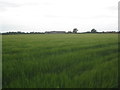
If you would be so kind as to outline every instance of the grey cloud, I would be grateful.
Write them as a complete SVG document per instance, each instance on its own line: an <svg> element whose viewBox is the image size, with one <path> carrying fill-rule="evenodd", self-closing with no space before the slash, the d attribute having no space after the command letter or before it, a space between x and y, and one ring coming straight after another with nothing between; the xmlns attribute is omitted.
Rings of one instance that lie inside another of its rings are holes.
<svg viewBox="0 0 120 90"><path fill-rule="evenodd" d="M44 17L51 18L60 18L64 16L56 15L44 15Z"/></svg>
<svg viewBox="0 0 120 90"><path fill-rule="evenodd" d="M117 16L113 15L99 15L97 16L92 17L94 18L117 18Z"/></svg>
<svg viewBox="0 0 120 90"><path fill-rule="evenodd" d="M16 31L22 30L26 27L22 25L17 25L7 24L0 24L0 32L15 31Z"/></svg>
<svg viewBox="0 0 120 90"><path fill-rule="evenodd" d="M111 6L106 8L109 10L114 10L114 11L118 10L118 7L116 6Z"/></svg>
<svg viewBox="0 0 120 90"><path fill-rule="evenodd" d="M8 2L0 1L0 11L6 11L7 9L8 8L13 7L17 7L22 6L20 4L12 3Z"/></svg>
<svg viewBox="0 0 120 90"><path fill-rule="evenodd" d="M40 4L33 2L29 2L25 3L23 2L19 3L15 3L6 1L0 1L0 11L5 11L9 8L12 7L10 8L14 8L24 6L34 6L35 4L35 6Z"/></svg>
<svg viewBox="0 0 120 90"><path fill-rule="evenodd" d="M0 7L15 7L20 6L14 3L12 3L0 1Z"/></svg>

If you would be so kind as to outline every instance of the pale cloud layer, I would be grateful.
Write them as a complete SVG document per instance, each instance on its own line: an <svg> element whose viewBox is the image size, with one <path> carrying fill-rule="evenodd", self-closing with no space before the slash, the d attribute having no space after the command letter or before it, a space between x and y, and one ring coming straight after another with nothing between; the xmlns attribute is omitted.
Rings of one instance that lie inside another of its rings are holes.
<svg viewBox="0 0 120 90"><path fill-rule="evenodd" d="M86 31L90 31L92 28L96 28L98 31L109 30L117 30L118 26L118 1L120 0L0 0L0 21L1 19L0 26L0 32L13 31L23 31L27 32L32 31L50 31L57 30L68 31L72 31L73 28L78 28L80 32Z"/></svg>

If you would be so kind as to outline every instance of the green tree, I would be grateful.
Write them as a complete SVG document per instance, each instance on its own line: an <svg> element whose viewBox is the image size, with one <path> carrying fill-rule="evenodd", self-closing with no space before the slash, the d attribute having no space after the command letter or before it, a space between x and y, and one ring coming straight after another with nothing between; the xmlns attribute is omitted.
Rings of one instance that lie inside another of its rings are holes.
<svg viewBox="0 0 120 90"><path fill-rule="evenodd" d="M94 29L93 30L92 28L91 33L96 33L98 31Z"/></svg>
<svg viewBox="0 0 120 90"><path fill-rule="evenodd" d="M74 28L73 31L73 33L77 33L78 29L76 28Z"/></svg>

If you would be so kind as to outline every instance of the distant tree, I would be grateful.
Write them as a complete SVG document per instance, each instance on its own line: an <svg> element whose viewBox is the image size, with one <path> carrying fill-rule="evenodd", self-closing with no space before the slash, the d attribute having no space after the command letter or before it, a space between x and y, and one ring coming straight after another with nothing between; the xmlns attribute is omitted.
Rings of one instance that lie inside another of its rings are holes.
<svg viewBox="0 0 120 90"><path fill-rule="evenodd" d="M77 33L78 29L76 28L74 28L73 31L73 33Z"/></svg>
<svg viewBox="0 0 120 90"><path fill-rule="evenodd" d="M92 28L91 33L96 33L98 31L94 29L93 30Z"/></svg>
<svg viewBox="0 0 120 90"><path fill-rule="evenodd" d="M69 33L73 33L70 31L66 32Z"/></svg>
<svg viewBox="0 0 120 90"><path fill-rule="evenodd" d="M90 31L85 32L88 33L90 33Z"/></svg>

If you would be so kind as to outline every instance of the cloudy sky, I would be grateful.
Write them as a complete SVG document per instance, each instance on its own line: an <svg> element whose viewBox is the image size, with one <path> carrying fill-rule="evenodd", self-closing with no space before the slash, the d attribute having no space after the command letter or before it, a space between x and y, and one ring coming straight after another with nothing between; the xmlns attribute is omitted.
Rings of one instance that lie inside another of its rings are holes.
<svg viewBox="0 0 120 90"><path fill-rule="evenodd" d="M15 31L22 31L26 32L37 31L41 32L48 31L72 31L74 27L75 28L78 28L79 32L82 32L89 31L93 28L94 28L98 31L105 31L118 30L118 1L120 0L0 0L0 32Z"/></svg>

